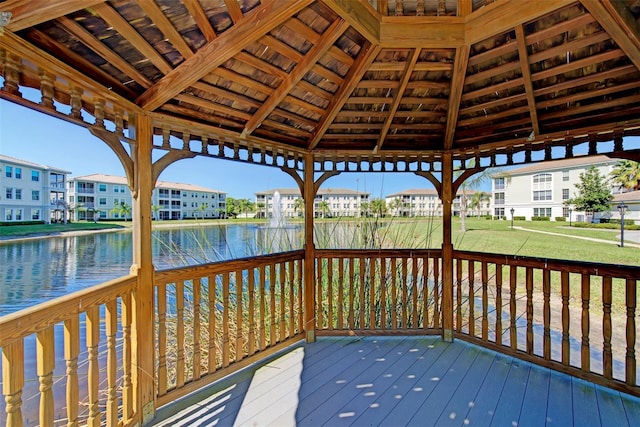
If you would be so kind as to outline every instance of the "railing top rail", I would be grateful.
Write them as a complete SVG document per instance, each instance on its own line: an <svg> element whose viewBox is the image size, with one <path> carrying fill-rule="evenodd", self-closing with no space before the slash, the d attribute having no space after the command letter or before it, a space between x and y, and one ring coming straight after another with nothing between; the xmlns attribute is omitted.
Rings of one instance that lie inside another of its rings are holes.
<svg viewBox="0 0 640 427"><path fill-rule="evenodd" d="M155 281L156 283L173 281L193 277L203 277L210 274L216 274L248 269L276 263L304 259L304 250L296 250L279 253L251 257L220 261L189 267L182 267L171 269L160 270L155 273Z"/></svg>
<svg viewBox="0 0 640 427"><path fill-rule="evenodd" d="M136 284L137 275L128 275L70 294L0 317L0 347L58 323L71 318L82 312L86 312L90 308L100 305L133 290Z"/></svg>
<svg viewBox="0 0 640 427"><path fill-rule="evenodd" d="M494 263L511 266L541 268L565 272L583 274L602 276L609 276L628 279L640 280L640 266L623 265L556 259L524 256L463 251L455 250L453 254L455 259L476 261Z"/></svg>
<svg viewBox="0 0 640 427"><path fill-rule="evenodd" d="M316 257L352 258L373 257L395 257L399 258L412 257L441 257L441 249L436 248L434 249L316 249L315 253Z"/></svg>

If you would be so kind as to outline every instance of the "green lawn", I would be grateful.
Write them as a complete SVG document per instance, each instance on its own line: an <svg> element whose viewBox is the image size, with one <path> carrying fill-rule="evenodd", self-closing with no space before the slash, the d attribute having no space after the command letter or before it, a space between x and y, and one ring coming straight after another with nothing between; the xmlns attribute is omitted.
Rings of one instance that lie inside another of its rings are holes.
<svg viewBox="0 0 640 427"><path fill-rule="evenodd" d="M0 237L34 236L76 231L92 230L115 229L124 228L126 225L119 223L114 223L100 222L96 223L90 222L73 222L75 223L63 224L48 224L26 225L13 225L0 227Z"/></svg>

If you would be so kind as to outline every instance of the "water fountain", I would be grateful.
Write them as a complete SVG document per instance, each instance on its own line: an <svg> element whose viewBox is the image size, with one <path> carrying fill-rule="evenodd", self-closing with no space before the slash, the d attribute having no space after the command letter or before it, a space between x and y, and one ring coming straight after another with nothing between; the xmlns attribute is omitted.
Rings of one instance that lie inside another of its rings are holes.
<svg viewBox="0 0 640 427"><path fill-rule="evenodd" d="M272 215L269 222L269 227L274 228L286 228L286 220L283 215L282 210L281 200L281 196L279 192L275 190L272 200Z"/></svg>

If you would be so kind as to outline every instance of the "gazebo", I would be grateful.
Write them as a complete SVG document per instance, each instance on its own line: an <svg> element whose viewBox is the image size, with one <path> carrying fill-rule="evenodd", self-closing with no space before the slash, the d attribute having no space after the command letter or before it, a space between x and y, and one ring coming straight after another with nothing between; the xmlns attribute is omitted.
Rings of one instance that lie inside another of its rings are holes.
<svg viewBox="0 0 640 427"><path fill-rule="evenodd" d="M443 342L468 342L632 395L639 396L636 362L636 306L640 268L457 251L451 241L451 202L462 182L485 168L570 158L577 151L640 161L640 151L625 148L625 137L640 136L640 7L635 0L294 0L67 0L8 0L0 3L0 44L1 98L81 126L108 145L122 162L133 197L134 264L128 276L0 319L6 425L52 425L61 409L69 424L137 425L152 422L158 408L301 341L312 347L318 336L440 336ZM352 171L414 173L433 183L443 203L443 244L439 248L371 250L317 249L314 244L313 215L306 215L304 250L156 272L151 249L151 193L162 171L172 163L196 155L281 168L299 185L307 212L313 212L314 195L327 178ZM39 421L23 419L23 393L31 374L39 391ZM25 345L35 340L37 365L35 374L24 369ZM55 393L54 370L64 369L65 396ZM40 92L36 100L27 96L26 87Z"/></svg>

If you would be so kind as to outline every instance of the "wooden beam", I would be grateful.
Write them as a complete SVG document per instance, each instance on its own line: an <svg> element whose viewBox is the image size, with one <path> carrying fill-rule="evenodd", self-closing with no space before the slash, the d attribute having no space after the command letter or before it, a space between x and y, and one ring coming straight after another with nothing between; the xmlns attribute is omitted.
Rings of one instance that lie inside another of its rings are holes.
<svg viewBox="0 0 640 427"><path fill-rule="evenodd" d="M622 49L636 67L640 70L640 26L631 13L625 2L616 0L610 1L589 1L581 0L581 3L604 29L615 43Z"/></svg>
<svg viewBox="0 0 640 427"><path fill-rule="evenodd" d="M106 22L111 26L136 49L163 73L167 73L172 70L171 65L145 40L117 11L107 4L102 3L93 7L93 10Z"/></svg>
<svg viewBox="0 0 640 427"><path fill-rule="evenodd" d="M196 23L198 27L207 41L210 42L214 40L217 36L210 22L198 0L183 0L183 4Z"/></svg>
<svg viewBox="0 0 640 427"><path fill-rule="evenodd" d="M175 49L186 59L193 56L193 52L181 34L176 29L170 21L153 0L138 0L138 4L144 11L151 20L168 40Z"/></svg>
<svg viewBox="0 0 640 427"><path fill-rule="evenodd" d="M381 149L387 134L393 121L396 112L404 95L404 93L420 54L420 48L413 50L407 59L402 77L398 88L395 93L394 98L388 110L388 115L382 128L377 142L373 152L375 154Z"/></svg>
<svg viewBox="0 0 640 427"><path fill-rule="evenodd" d="M12 14L11 20L5 29L15 32L67 15L82 9L89 8L104 2L104 0L67 0L62 2L47 0L9 0L0 4L0 11L10 11Z"/></svg>
<svg viewBox="0 0 640 427"><path fill-rule="evenodd" d="M238 0L224 0L228 12L234 24L239 22L243 17L243 15L242 11L238 2Z"/></svg>
<svg viewBox="0 0 640 427"><path fill-rule="evenodd" d="M249 44L283 23L310 4L314 0L300 0L293 2L283 2L275 0L267 0L259 7L247 14L241 23L235 25L224 33L224 37L218 37L203 47L193 56L185 61L166 75L137 99L136 103L146 110L155 110L174 96L218 67Z"/></svg>
<svg viewBox="0 0 640 427"><path fill-rule="evenodd" d="M459 107L463 91L468 60L470 49L469 45L465 45L456 49L456 53L454 69L451 81L449 100L449 104L447 110L446 126L444 140L444 146L445 150L450 150L453 146L454 137L459 113Z"/></svg>
<svg viewBox="0 0 640 427"><path fill-rule="evenodd" d="M171 150L165 154L160 158L153 163L152 168L152 182L154 186L157 182L161 173L170 165L174 163L179 160L187 158L192 158L196 156L195 152L184 150Z"/></svg>
<svg viewBox="0 0 640 427"><path fill-rule="evenodd" d="M534 1L509 0L496 0L494 3L487 5L472 13L466 17L465 36L465 40L467 44L471 44L481 41L498 34L512 30L515 26L520 25L543 16L554 11L575 3L575 0Z"/></svg>
<svg viewBox="0 0 640 427"><path fill-rule="evenodd" d="M429 49L438 48L457 48L465 43L465 25L464 18L459 17L401 16L382 16L380 26L380 45L384 48L413 48L417 47Z"/></svg>
<svg viewBox="0 0 640 427"><path fill-rule="evenodd" d="M314 233L314 203L315 199L314 176L314 159L312 153L306 153L304 160L303 187L302 196L303 194L305 212L304 217L305 242L304 249L305 254L303 274L304 274L304 327L305 338L307 342L315 342L316 330L316 293L315 256Z"/></svg>
<svg viewBox="0 0 640 427"><path fill-rule="evenodd" d="M152 82L148 79L134 67L105 45L75 21L66 17L62 17L58 20L67 32L79 40L113 66L145 88L152 86Z"/></svg>
<svg viewBox="0 0 640 427"><path fill-rule="evenodd" d="M322 0L322 2L331 9L339 16L346 20L350 25L371 43L375 45L379 44L380 40L380 15L371 6L368 2L361 0Z"/></svg>
<svg viewBox="0 0 640 427"><path fill-rule="evenodd" d="M342 19L338 19L329 27L318 41L308 52L300 63L289 74L282 83L264 103L247 123L245 129L245 134L251 134L288 94L291 90L307 73L344 32L349 28L349 24Z"/></svg>
<svg viewBox="0 0 640 427"><path fill-rule="evenodd" d="M349 70L345 77L343 85L339 88L327 107L325 115L319 123L313 136L310 141L309 146L310 150L314 149L318 144L326 131L340 111L350 95L357 86L362 76L367 70L370 64L374 61L381 49L379 46L374 46L370 44L366 44L362 49L353 65Z"/></svg>

